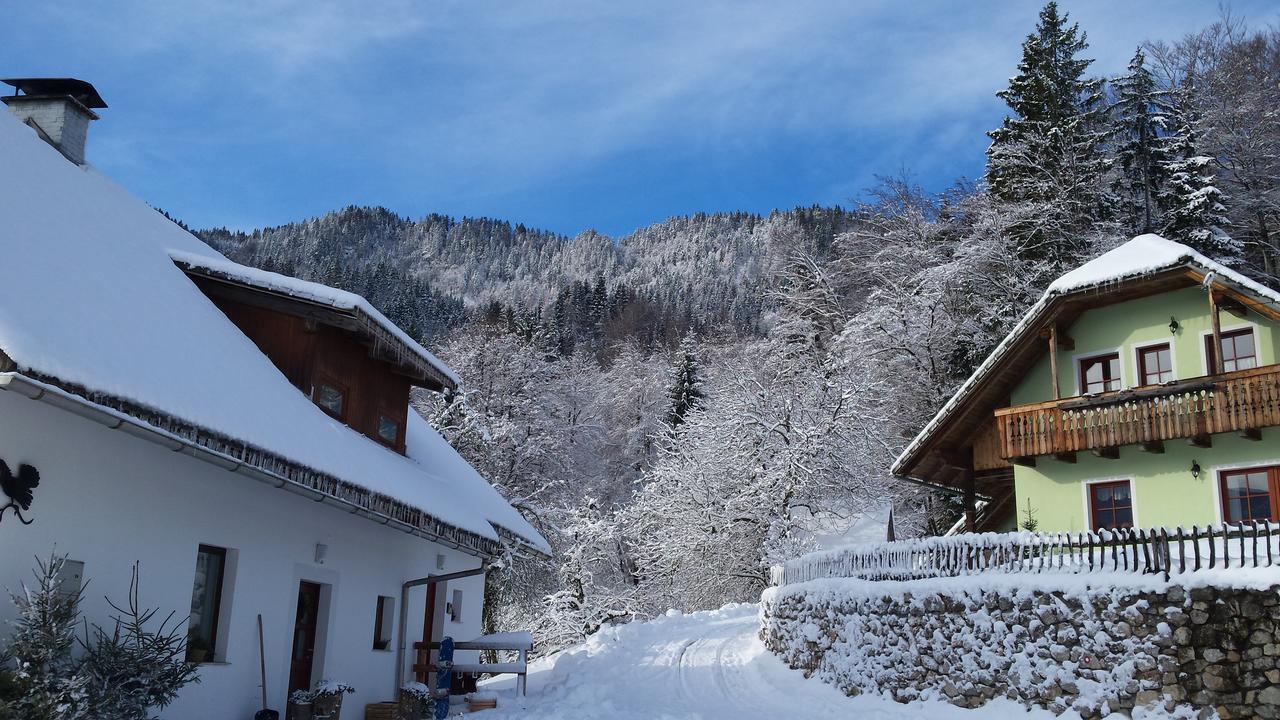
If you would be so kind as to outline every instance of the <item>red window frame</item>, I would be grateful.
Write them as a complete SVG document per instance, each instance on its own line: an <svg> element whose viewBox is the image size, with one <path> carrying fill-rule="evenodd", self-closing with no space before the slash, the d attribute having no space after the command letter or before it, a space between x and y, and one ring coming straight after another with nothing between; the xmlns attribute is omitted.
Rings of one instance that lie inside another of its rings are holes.
<svg viewBox="0 0 1280 720"><path fill-rule="evenodd" d="M1140 381L1141 386L1161 384L1173 380L1172 351L1169 342L1137 348L1137 362ZM1167 352L1168 362L1168 368L1159 362L1159 352ZM1156 367L1152 369L1148 356L1152 356L1156 363Z"/></svg>
<svg viewBox="0 0 1280 720"><path fill-rule="evenodd" d="M1219 476L1219 486L1223 521L1229 523L1237 523L1255 520L1275 520L1280 517L1280 466L1261 466L1220 471ZM1267 480L1267 491L1264 493L1248 491L1232 497L1227 489L1230 478L1265 473ZM1268 506L1269 516L1257 515L1253 513L1252 498L1268 496ZM1232 499L1244 499L1245 514L1232 513Z"/></svg>
<svg viewBox="0 0 1280 720"><path fill-rule="evenodd" d="M1121 389L1121 381L1120 356L1118 352L1112 352L1081 358L1077 361L1080 391L1080 395L1102 392L1107 392ZM1092 383L1092 385L1102 384L1101 390L1090 390L1090 383L1087 378L1087 370L1096 363L1102 363L1103 371L1103 378L1101 383ZM1116 375L1111 377L1112 360L1115 364Z"/></svg>
<svg viewBox="0 0 1280 720"><path fill-rule="evenodd" d="M1219 335L1221 342L1224 346L1229 346L1232 352L1223 354L1223 372L1231 372L1236 370L1253 368L1258 366L1257 347L1257 340L1252 327L1223 332ZM1208 364L1208 374L1215 374L1217 370L1216 357L1212 334L1205 337L1206 357ZM1248 355L1239 355L1237 351L1238 347L1238 339L1250 335L1253 345L1253 352ZM1247 368L1240 368L1240 360L1251 359L1253 363Z"/></svg>
<svg viewBox="0 0 1280 720"><path fill-rule="evenodd" d="M1131 484L1129 480L1114 481L1093 483L1087 484L1089 510L1090 514L1090 527L1095 531L1104 529L1133 528L1133 494ZM1116 501L1114 492L1112 493L1109 504L1101 506L1098 495L1098 491L1104 489L1114 490L1122 487L1127 493L1127 502L1121 503ZM1098 521L1099 515L1103 510L1112 513L1113 522L1109 525L1103 526ZM1118 511L1128 511L1128 523L1115 523L1114 518Z"/></svg>

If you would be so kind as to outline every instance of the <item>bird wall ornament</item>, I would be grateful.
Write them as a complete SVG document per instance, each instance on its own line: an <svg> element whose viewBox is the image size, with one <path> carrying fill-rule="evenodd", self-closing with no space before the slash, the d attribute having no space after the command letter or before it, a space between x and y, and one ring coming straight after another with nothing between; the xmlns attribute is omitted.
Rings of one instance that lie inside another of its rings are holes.
<svg viewBox="0 0 1280 720"><path fill-rule="evenodd" d="M2 521L6 511L12 509L15 516L25 525L31 524L34 520L27 520L21 512L29 510L33 500L33 489L39 485L40 476L38 471L32 466L28 464L20 464L16 475L12 474L10 468L4 461L0 459L0 488L8 498L9 502L0 508L0 521Z"/></svg>

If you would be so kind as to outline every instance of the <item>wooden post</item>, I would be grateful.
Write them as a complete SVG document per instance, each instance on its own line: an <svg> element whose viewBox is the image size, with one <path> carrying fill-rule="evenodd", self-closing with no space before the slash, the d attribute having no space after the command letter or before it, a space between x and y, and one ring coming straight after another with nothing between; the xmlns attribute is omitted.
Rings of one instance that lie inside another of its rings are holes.
<svg viewBox="0 0 1280 720"><path fill-rule="evenodd" d="M1061 398L1059 382L1058 361L1058 330L1056 324L1050 326L1048 335L1051 379L1052 391L1052 398L1056 400Z"/></svg>
<svg viewBox="0 0 1280 720"><path fill-rule="evenodd" d="M965 519L965 526L966 532L973 533L977 532L976 523L976 490L973 470L965 467L962 471L963 500Z"/></svg>
<svg viewBox="0 0 1280 720"><path fill-rule="evenodd" d="M1216 294L1210 287L1209 292L1209 301L1211 313L1213 350L1212 354L1213 366L1211 369L1214 375L1223 373L1223 364L1221 340L1220 314Z"/></svg>

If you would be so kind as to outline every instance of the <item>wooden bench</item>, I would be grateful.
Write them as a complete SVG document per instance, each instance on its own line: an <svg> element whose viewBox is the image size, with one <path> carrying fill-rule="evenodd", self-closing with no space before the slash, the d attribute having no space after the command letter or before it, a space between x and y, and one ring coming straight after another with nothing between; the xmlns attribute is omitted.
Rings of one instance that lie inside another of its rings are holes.
<svg viewBox="0 0 1280 720"><path fill-rule="evenodd" d="M451 668L453 672L472 675L489 674L517 674L517 687L520 695L527 695L527 674L528 654L533 648L532 634L525 632L511 632L488 635L469 641L455 641L454 646L455 650L484 650L518 653L518 660L513 662L479 663L454 663ZM430 651L439 649L440 644L436 642L429 643L415 642L414 647L418 657L413 667L414 673L434 673L438 671L436 664L430 660Z"/></svg>

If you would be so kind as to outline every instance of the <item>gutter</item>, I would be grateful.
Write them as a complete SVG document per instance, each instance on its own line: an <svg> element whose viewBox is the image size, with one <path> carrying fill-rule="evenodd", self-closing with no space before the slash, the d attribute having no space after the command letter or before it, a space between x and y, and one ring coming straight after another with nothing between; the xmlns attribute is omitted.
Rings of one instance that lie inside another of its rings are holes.
<svg viewBox="0 0 1280 720"><path fill-rule="evenodd" d="M120 412L109 409L87 400L16 373L0 374L0 390L12 391L33 400L40 401L113 430L117 430L231 472L255 479L269 485L368 519L419 538L447 546L469 555L483 558L488 556L446 538L437 536L389 516L366 509L345 500L300 485L282 476L245 463L231 456L205 448L194 442L148 425Z"/></svg>
<svg viewBox="0 0 1280 720"><path fill-rule="evenodd" d="M489 569L488 562L482 564L479 568L440 575L432 575L422 578L408 581L402 584L400 603L400 614L397 632L397 644L396 661L394 671L394 687L397 698L404 679L404 662L406 651L406 641L407 637L406 628L408 620L408 593L410 589L478 575L485 575Z"/></svg>

